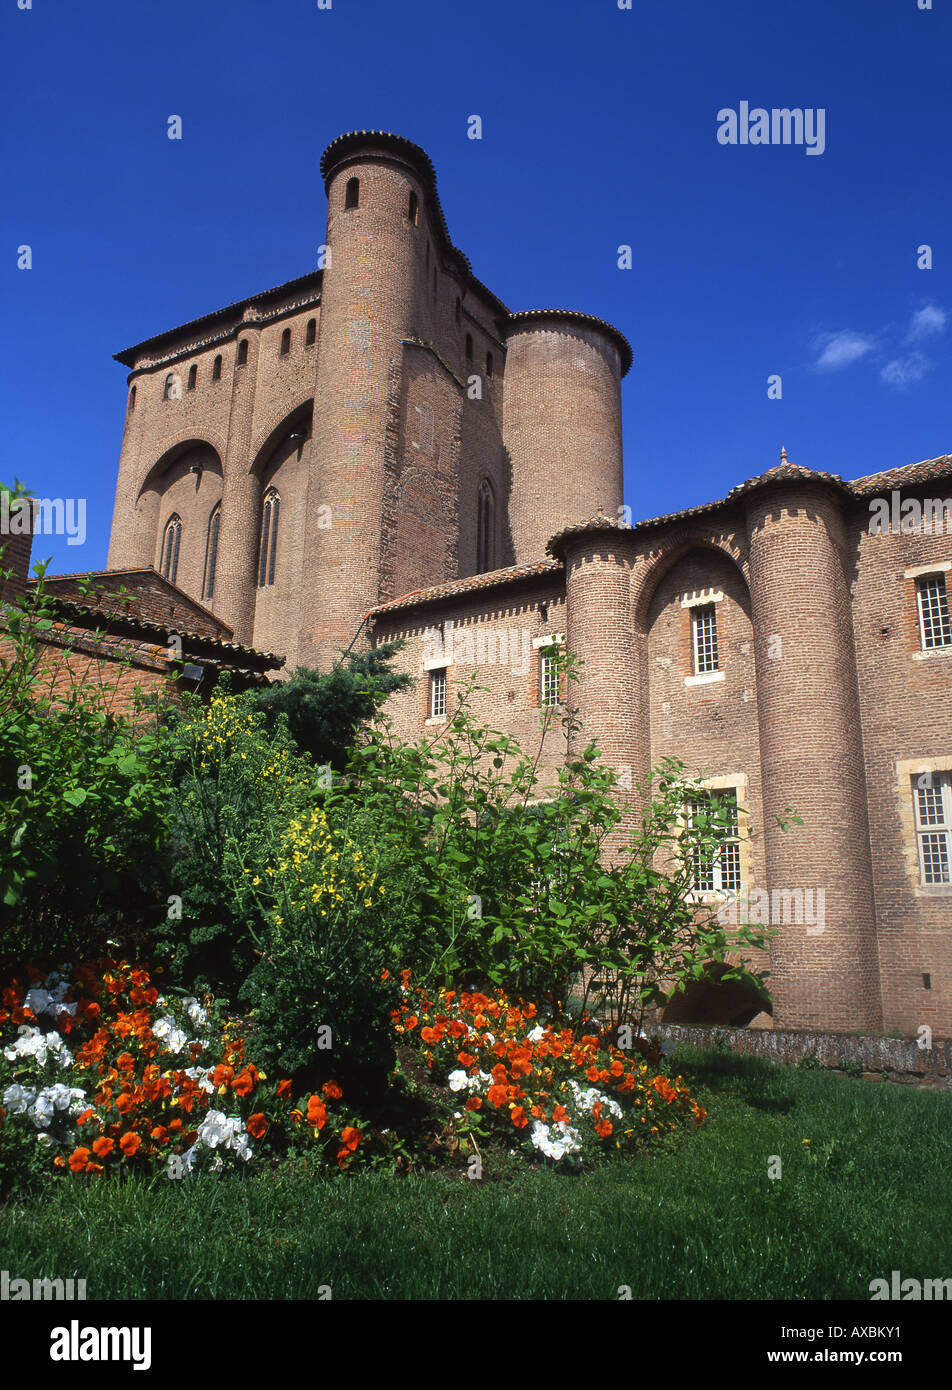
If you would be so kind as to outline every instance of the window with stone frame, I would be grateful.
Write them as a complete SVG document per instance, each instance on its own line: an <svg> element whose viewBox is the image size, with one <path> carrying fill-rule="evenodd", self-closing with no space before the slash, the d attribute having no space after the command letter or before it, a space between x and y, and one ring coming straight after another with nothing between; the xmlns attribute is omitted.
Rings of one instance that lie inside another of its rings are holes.
<svg viewBox="0 0 952 1390"><path fill-rule="evenodd" d="M932 773L914 778L914 796L915 818L921 885L928 886L952 884L952 773Z"/></svg>
<svg viewBox="0 0 952 1390"><path fill-rule="evenodd" d="M444 718L446 714L447 684L447 671L445 667L431 670L429 674L429 684L430 698L429 702L430 718Z"/></svg>
<svg viewBox="0 0 952 1390"><path fill-rule="evenodd" d="M728 788L700 794L689 802L685 810L685 825L689 831L701 829L716 812L726 819L727 834L716 847L695 845L691 849L692 873L694 892L702 893L738 892L741 886L741 867L737 791ZM725 820L719 820L718 824L723 825Z"/></svg>
<svg viewBox="0 0 952 1390"><path fill-rule="evenodd" d="M696 675L713 673L720 669L719 660L716 609L716 604L712 603L695 607L692 611L692 622L694 671Z"/></svg>
<svg viewBox="0 0 952 1390"><path fill-rule="evenodd" d="M941 571L924 575L916 581L920 639L923 650L952 646L952 622L945 573Z"/></svg>

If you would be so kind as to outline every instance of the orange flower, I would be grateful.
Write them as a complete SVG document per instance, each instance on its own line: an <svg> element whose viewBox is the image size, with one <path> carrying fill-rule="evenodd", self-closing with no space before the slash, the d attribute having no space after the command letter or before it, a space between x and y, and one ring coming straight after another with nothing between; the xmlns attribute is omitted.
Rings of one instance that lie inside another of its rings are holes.
<svg viewBox="0 0 952 1390"><path fill-rule="evenodd" d="M461 1066L468 1069L474 1066L476 1060L474 1056L466 1052L462 1051L458 1054L457 1059Z"/></svg>
<svg viewBox="0 0 952 1390"><path fill-rule="evenodd" d="M126 1115L133 1107L135 1102L132 1095L127 1092L123 1092L116 1098L115 1103L121 1114Z"/></svg>
<svg viewBox="0 0 952 1390"><path fill-rule="evenodd" d="M82 1126L95 1114L94 1108L90 1107L77 1116L76 1121L77 1125Z"/></svg>
<svg viewBox="0 0 952 1390"><path fill-rule="evenodd" d="M86 1147L78 1147L69 1158L69 1166L72 1172L80 1172L85 1171L90 1159L90 1149Z"/></svg>
<svg viewBox="0 0 952 1390"><path fill-rule="evenodd" d="M345 1150L355 1151L362 1138L362 1132L354 1127L346 1126L341 1133L341 1140Z"/></svg>
<svg viewBox="0 0 952 1390"><path fill-rule="evenodd" d="M320 1097L313 1095L309 1098L307 1110L307 1120L309 1125L318 1129L322 1129L327 1120L327 1112L323 1102Z"/></svg>
<svg viewBox="0 0 952 1390"><path fill-rule="evenodd" d="M514 1125L518 1128L524 1128L528 1125L528 1120L525 1113L524 1107L520 1105L514 1108L511 1112L511 1118Z"/></svg>
<svg viewBox="0 0 952 1390"><path fill-rule="evenodd" d="M92 1143L92 1149L98 1158L104 1158L114 1149L114 1142L111 1138L99 1137Z"/></svg>
<svg viewBox="0 0 952 1390"><path fill-rule="evenodd" d="M229 1081L235 1076L234 1068L226 1064L220 1064L214 1070L211 1077L212 1083L217 1087Z"/></svg>
<svg viewBox="0 0 952 1390"><path fill-rule="evenodd" d="M612 1123L607 1120L601 1119L596 1122L595 1127L596 1131L601 1138L607 1138L613 1131Z"/></svg>
<svg viewBox="0 0 952 1390"><path fill-rule="evenodd" d="M322 1091L323 1095L329 1099L337 1100L341 1098L343 1093L341 1088L335 1081L331 1080L323 1084Z"/></svg>
<svg viewBox="0 0 952 1390"><path fill-rule="evenodd" d="M406 1020L405 1025L407 1029L412 1031L418 1025L418 1019L417 1015L410 1015Z"/></svg>
<svg viewBox="0 0 952 1390"><path fill-rule="evenodd" d="M586 1069L585 1074L588 1080L593 1083L597 1082L599 1079L599 1073L598 1068L592 1065Z"/></svg>
<svg viewBox="0 0 952 1390"><path fill-rule="evenodd" d="M120 1149L126 1157L131 1157L135 1155L141 1144L141 1140L139 1136L131 1132L127 1132L120 1138Z"/></svg>
<svg viewBox="0 0 952 1390"><path fill-rule="evenodd" d="M620 1059L617 1058L612 1061L609 1070L612 1076L617 1077L623 1073L624 1065Z"/></svg>
<svg viewBox="0 0 952 1390"><path fill-rule="evenodd" d="M150 1131L150 1137L157 1143L165 1143L168 1138L168 1132L165 1127L161 1125L157 1125Z"/></svg>
<svg viewBox="0 0 952 1390"><path fill-rule="evenodd" d="M276 1096L279 1098L285 1098L290 1097L292 1089L292 1084L290 1080L280 1080L276 1086Z"/></svg>
<svg viewBox="0 0 952 1390"><path fill-rule="evenodd" d="M506 1101L508 1097L508 1089L506 1086L497 1084L490 1087L487 1096L487 1101L498 1108L502 1106Z"/></svg>
<svg viewBox="0 0 952 1390"><path fill-rule="evenodd" d="M439 1035L433 1028L426 1026L421 1029L421 1037L424 1042L429 1043L433 1043L439 1041Z"/></svg>
<svg viewBox="0 0 952 1390"><path fill-rule="evenodd" d="M255 1081L250 1070L246 1068L234 1078L231 1084L234 1091L237 1095L244 1097L248 1095L254 1087Z"/></svg>
<svg viewBox="0 0 952 1390"><path fill-rule="evenodd" d="M482 1099L477 1096L470 1096L465 1103L465 1109L473 1111L478 1111L482 1105Z"/></svg>
<svg viewBox="0 0 952 1390"><path fill-rule="evenodd" d="M264 1114L259 1112L250 1116L247 1123L247 1131L253 1138L258 1139L262 1138L268 1130L268 1122Z"/></svg>
<svg viewBox="0 0 952 1390"><path fill-rule="evenodd" d="M557 1104L553 1113L553 1122L567 1122L569 1118L568 1112L562 1104Z"/></svg>

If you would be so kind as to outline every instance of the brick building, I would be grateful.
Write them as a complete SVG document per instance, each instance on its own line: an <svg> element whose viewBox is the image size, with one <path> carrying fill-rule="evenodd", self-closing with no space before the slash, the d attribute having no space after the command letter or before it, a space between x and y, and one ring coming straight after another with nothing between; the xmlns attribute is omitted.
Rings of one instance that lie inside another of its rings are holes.
<svg viewBox="0 0 952 1390"><path fill-rule="evenodd" d="M575 691L585 732L633 785L666 755L677 755L737 807L737 846L698 883L705 893L759 894L779 932L770 952L775 1021L789 1027L914 1033L923 1023L946 1034L952 1027L952 645L947 578L952 567L952 456L849 481L782 461L733 489L725 499L633 524L622 502L620 381L632 362L628 341L605 321L554 308L514 314L479 280L450 240L429 158L413 143L392 134L358 131L332 141L321 160L329 205L322 269L171 330L117 355L131 373L109 558L110 570L155 571L227 626L235 642L284 654L288 664L326 665L352 641L408 640L401 660L419 682L389 705L400 732L413 737L445 720L454 680L479 674L477 711L526 741L536 738L540 707L559 700L551 652L559 641L585 662ZM722 1022L746 1021L759 1006L713 988L697 1005ZM789 806L805 824L775 827Z"/></svg>

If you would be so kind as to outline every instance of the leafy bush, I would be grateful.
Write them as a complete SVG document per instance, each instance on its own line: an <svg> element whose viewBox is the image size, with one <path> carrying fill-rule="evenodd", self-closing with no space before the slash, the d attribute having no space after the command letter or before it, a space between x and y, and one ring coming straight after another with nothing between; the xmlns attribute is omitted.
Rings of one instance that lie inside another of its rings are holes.
<svg viewBox="0 0 952 1390"><path fill-rule="evenodd" d="M111 933L141 934L155 922L160 881L156 857L167 836L171 813L168 779L168 734L154 708L136 697L127 715L112 711L114 692L124 669L121 661L100 664L91 677L64 684L72 669L59 661L53 670L42 662L44 636L54 627L54 606L45 591L41 565L38 584L4 610L7 655L0 659L0 943L0 959L23 959L26 955L64 949L98 949ZM60 633L62 656L70 654L70 638Z"/></svg>

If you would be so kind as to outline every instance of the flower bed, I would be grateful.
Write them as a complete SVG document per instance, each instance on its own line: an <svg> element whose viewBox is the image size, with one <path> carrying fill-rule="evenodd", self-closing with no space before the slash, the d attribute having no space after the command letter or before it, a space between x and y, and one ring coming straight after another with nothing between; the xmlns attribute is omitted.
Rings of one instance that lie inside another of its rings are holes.
<svg viewBox="0 0 952 1390"><path fill-rule="evenodd" d="M0 994L0 1137L32 1134L56 1171L97 1175L119 1167L161 1170L176 1178L197 1167L241 1166L303 1143L318 1146L322 1155L343 1170L350 1167L364 1137L360 1123L342 1107L342 1089L332 1080L294 1106L290 1080L271 1081L245 1054L245 1040L230 1023L222 1024L193 997L163 998L145 968L106 959L78 966L69 974L30 972L28 980L13 980Z"/></svg>
<svg viewBox="0 0 952 1390"><path fill-rule="evenodd" d="M445 1081L451 1091L465 1097L462 1127L485 1137L496 1136L557 1162L577 1163L588 1142L605 1148L628 1149L688 1121L701 1124L707 1116L678 1077L671 1079L657 1071L659 1056L643 1039L634 1039L634 1049L625 1052L594 1033L577 1033L540 1022L534 1004L515 1004L503 994L492 997L473 991L440 991L432 999L425 990L410 985L410 971L403 972L404 1002L394 1015L396 1030L404 1039L421 1047L435 1082Z"/></svg>

